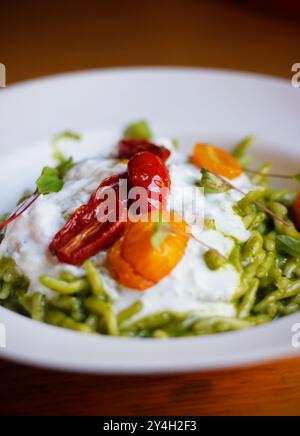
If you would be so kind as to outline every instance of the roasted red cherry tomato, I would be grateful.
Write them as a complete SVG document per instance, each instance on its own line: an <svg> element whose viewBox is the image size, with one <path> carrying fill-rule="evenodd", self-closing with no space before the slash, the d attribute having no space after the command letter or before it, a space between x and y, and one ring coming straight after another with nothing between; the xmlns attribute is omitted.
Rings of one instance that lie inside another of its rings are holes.
<svg viewBox="0 0 300 436"><path fill-rule="evenodd" d="M167 148L153 144L148 141L144 140L135 140L132 139L128 140L121 140L118 145L118 157L122 159L129 159L138 153L144 151L148 151L158 156L164 161L168 159L171 153Z"/></svg>
<svg viewBox="0 0 300 436"><path fill-rule="evenodd" d="M170 176L167 168L161 158L148 151L144 151L136 154L135 156L131 158L128 164L128 178L130 187L140 187L145 189L147 193L148 210L159 209L160 205L164 205L169 192L171 182L170 181Z"/></svg>
<svg viewBox="0 0 300 436"><path fill-rule="evenodd" d="M80 265L87 259L102 250L108 248L122 235L127 217L127 198L125 205L123 199L120 199L119 194L120 181L127 177L127 173L123 173L105 179L91 197L88 204L83 205L78 208L62 229L54 237L49 247L51 253L57 256L60 262L76 265ZM101 191L111 187L116 193L116 220L112 222L108 220L102 222L97 215L98 207L103 200L101 197Z"/></svg>
<svg viewBox="0 0 300 436"><path fill-rule="evenodd" d="M95 220L82 229L77 235L73 237L63 246L56 251L56 254L60 262L80 266L86 260L99 252L108 248L112 245L122 236L125 226L125 222L118 221L113 223L109 222L101 223Z"/></svg>
<svg viewBox="0 0 300 436"><path fill-rule="evenodd" d="M92 194L88 203L79 207L61 230L54 237L49 247L51 253L57 256L60 262L76 265L80 265L86 260L99 252L108 248L123 235L128 212L127 195L121 195L121 184L123 180L129 181L129 188L137 187L144 188L146 192L146 210L163 208L170 186L170 178L168 170L161 158L149 151L144 151L136 154L128 161L128 173L118 174L106 179L101 183L96 191ZM112 208L105 203L105 195L108 189L114 189L116 196ZM107 219L101 220L100 218L109 216L111 212L114 212L112 220ZM104 210L99 213L102 205Z"/></svg>

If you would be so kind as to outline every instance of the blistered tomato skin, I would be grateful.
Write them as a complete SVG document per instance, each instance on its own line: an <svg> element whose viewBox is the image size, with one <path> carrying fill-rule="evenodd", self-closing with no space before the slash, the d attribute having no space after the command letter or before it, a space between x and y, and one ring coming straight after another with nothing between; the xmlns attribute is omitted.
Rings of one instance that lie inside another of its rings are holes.
<svg viewBox="0 0 300 436"><path fill-rule="evenodd" d="M56 254L60 262L77 266L81 266L87 259L95 255L99 252L108 248L121 237L125 228L125 223L120 221L113 223L108 222L104 223L100 223L97 221L94 222L85 227L82 231L75 236L66 244L62 247L58 249Z"/></svg>
<svg viewBox="0 0 300 436"><path fill-rule="evenodd" d="M169 234L158 248L153 247L152 242L152 237L156 223L150 221L150 214L146 223L142 220L138 222L127 224L123 238L117 241L110 250L108 256L109 261L118 281L127 287L140 290L144 290L154 285L170 273L180 261L184 255L189 239L190 228L183 219L171 211L169 219L169 222L174 232Z"/></svg>
<svg viewBox="0 0 300 436"><path fill-rule="evenodd" d="M105 179L91 197L88 203L78 208L66 224L54 237L49 247L51 254L56 256L60 262L76 265L81 265L85 260L101 251L110 247L117 239L121 237L124 230L127 219L127 195L125 201L120 194L122 184L125 178L129 183L129 188L144 188L146 192L145 199L145 210L154 210L164 208L165 203L170 187L170 178L168 170L161 158L149 151L143 151L135 155L129 160L128 167L128 173L118 174ZM117 203L111 211L116 213L115 223L108 220L103 222L99 217L99 214L104 217L108 216L105 211L100 214L101 204L106 208L105 199L105 195L109 188L115 191Z"/></svg>
<svg viewBox="0 0 300 436"><path fill-rule="evenodd" d="M128 176L126 171L123 173L117 174L109 177L103 180L96 191L93 193L89 201L90 206L91 205L98 206L101 201L101 195L105 190L105 189L109 188L114 189L117 194L121 183L126 180L127 180Z"/></svg>
<svg viewBox="0 0 300 436"><path fill-rule="evenodd" d="M149 202L149 210L153 209L154 205L157 206L157 203L164 203L170 188L170 177L169 172L163 161L157 156L150 152L147 151L136 154L133 158L131 158L128 164L128 178L130 187L137 187L144 188L147 192L147 197L152 200Z"/></svg>
<svg viewBox="0 0 300 436"><path fill-rule="evenodd" d="M122 239L117 240L108 253L108 264L119 283L129 288L141 291L143 291L150 287L154 285L154 282L148 281L141 276L142 275L137 274L131 266L121 255Z"/></svg>
<svg viewBox="0 0 300 436"><path fill-rule="evenodd" d="M51 254L56 256L60 262L69 264L79 266L87 259L96 254L100 251L108 248L122 235L127 217L127 199L125 204L119 197L119 189L121 181L127 177L127 173L122 173L105 179L91 197L88 203L78 208L66 224L54 237L49 247ZM107 220L103 222L99 219L98 212L98 208L103 200L100 193L106 189L112 189L116 192L117 207L116 214L117 220L114 222Z"/></svg>
<svg viewBox="0 0 300 436"><path fill-rule="evenodd" d="M193 153L192 157L192 161L197 167L206 169L214 173L232 180L238 177L242 174L242 169L240 164L238 160L236 159L227 151L209 144L196 144Z"/></svg>
<svg viewBox="0 0 300 436"><path fill-rule="evenodd" d="M157 145L145 140L132 140L134 139L126 140L123 139L119 142L118 147L118 157L121 159L129 159L139 152L148 151L158 156L164 161L168 159L171 153L168 149L162 146Z"/></svg>

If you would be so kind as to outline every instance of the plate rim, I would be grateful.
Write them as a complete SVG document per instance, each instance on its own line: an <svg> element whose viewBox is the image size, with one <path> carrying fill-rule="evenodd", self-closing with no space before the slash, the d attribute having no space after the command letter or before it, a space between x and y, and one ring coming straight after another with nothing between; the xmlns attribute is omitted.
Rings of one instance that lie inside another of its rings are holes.
<svg viewBox="0 0 300 436"><path fill-rule="evenodd" d="M56 73L24 80L16 81L11 84L8 82L5 88L1 88L2 93L7 93L21 87L32 85L39 85L49 81L63 80L65 78L75 78L79 76L103 74L105 75L109 74L130 73L135 73L150 72L157 73L165 72L176 73L180 72L182 73L186 72L197 73L207 73L236 76L250 79L254 79L264 80L268 82L272 81L280 84L286 84L291 83L289 79L278 76L267 74L242 70L219 68L184 66L171 66L164 65L160 66L126 66L101 68L81 69L71 71Z"/></svg>
<svg viewBox="0 0 300 436"><path fill-rule="evenodd" d="M280 348L272 349L272 347L265 351L260 352L251 350L247 353L237 354L233 357L219 362L209 363L191 363L186 362L166 368L162 364L152 367L146 365L130 367L122 367L117 365L114 367L99 364L95 365L86 363L84 367L78 367L79 363L68 363L59 361L59 359L55 362L45 362L44 358L36 359L19 353L0 349L0 355L3 359L38 367L48 368L54 370L84 373L119 374L146 374L173 373L197 371L210 371L255 365L264 362L269 362L282 359L300 354L300 349L297 353L289 346L285 345ZM50 75L17 82L12 84L8 83L7 87L3 89L3 95L16 92L21 88L33 86L42 86L46 83L74 79L85 76L94 75L106 75L129 73L133 74L148 73L168 73L172 74L185 73L224 75L228 76L268 82L278 85L288 85L290 80L279 77L251 72L223 69L174 66L170 67L166 66L149 66L139 67L131 66L129 67L122 67L98 69L99 68L73 71ZM13 317L18 316L32 324L37 321L31 320L0 307L0 315L5 311L10 313ZM255 327L250 330L267 328L271 329L274 324L283 320L279 320L265 326ZM53 332L53 328L62 333L60 328L44 324L40 324L44 328L49 329ZM84 334L75 332L67 332L82 338ZM187 338L180 338L171 340L173 342L183 341ZM232 336L237 334L237 332L223 334L227 336ZM115 341L124 340L124 338L114 338ZM201 338L196 338L195 341L201 341ZM128 339L130 342L134 339ZM221 335L216 335L220 338ZM242 334L245 332L238 332Z"/></svg>

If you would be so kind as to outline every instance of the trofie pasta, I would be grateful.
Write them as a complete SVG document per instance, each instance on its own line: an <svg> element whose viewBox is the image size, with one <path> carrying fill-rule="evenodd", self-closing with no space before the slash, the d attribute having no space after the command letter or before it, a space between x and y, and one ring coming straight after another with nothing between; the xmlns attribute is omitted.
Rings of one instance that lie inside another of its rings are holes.
<svg viewBox="0 0 300 436"><path fill-rule="evenodd" d="M197 143L191 156L179 150L173 140L154 138L148 123L143 120L127 127L122 138L106 157L97 157L76 163L60 151L60 144L64 139L80 141L80 136L70 132L54 137L54 149L58 162L56 167L43 169L34 193L26 193L13 213L2 217L0 231L0 305L35 320L85 333L132 337L163 338L221 333L259 325L300 310L300 198L296 193L285 190L274 190L269 180L273 177L294 178L299 183L299 176L273 175L269 163L258 170L248 168L247 150L255 138L247 137L230 153L214 145Z"/></svg>

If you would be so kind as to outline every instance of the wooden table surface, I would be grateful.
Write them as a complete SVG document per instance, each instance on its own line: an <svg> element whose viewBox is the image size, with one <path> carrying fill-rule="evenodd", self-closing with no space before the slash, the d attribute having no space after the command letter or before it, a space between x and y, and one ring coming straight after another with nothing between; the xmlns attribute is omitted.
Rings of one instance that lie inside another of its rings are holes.
<svg viewBox="0 0 300 436"><path fill-rule="evenodd" d="M66 71L99 67L142 65L172 65L216 67L252 71L290 78L292 64L300 61L300 31L299 20L277 16L271 7L268 14L223 1L167 0L65 1L56 2L35 0L20 1L1 3L0 24L0 61L6 65L8 85L21 80ZM169 376L141 377L118 377L75 375L35 369L0 361L0 414L21 414L116 415L120 414L135 415L150 414L155 415L273 414L300 414L300 358L287 361L244 369L212 373L198 373Z"/></svg>

